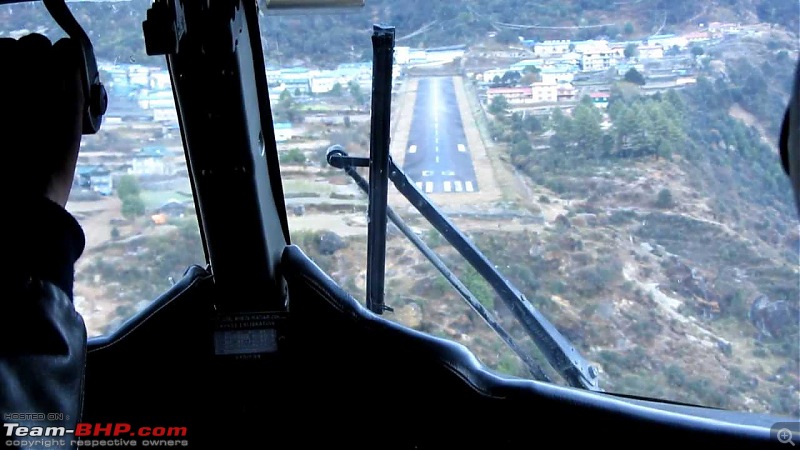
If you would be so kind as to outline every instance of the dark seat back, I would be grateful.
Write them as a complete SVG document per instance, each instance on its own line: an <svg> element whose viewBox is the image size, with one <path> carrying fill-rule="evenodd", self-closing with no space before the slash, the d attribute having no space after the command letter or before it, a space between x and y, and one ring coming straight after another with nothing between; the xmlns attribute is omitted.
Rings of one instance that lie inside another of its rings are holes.
<svg viewBox="0 0 800 450"><path fill-rule="evenodd" d="M198 377L198 366L209 361L210 336L209 331L211 274L197 265L186 270L184 277L145 308L108 335L91 339L88 344L84 405L84 421L99 423L118 421L150 426L154 421L168 421L186 417L203 402L192 390L179 388Z"/></svg>

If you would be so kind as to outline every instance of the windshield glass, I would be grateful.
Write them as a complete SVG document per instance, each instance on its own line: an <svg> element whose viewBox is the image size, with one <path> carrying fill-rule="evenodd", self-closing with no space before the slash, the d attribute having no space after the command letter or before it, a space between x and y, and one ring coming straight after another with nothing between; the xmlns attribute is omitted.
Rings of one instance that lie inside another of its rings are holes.
<svg viewBox="0 0 800 450"><path fill-rule="evenodd" d="M745 411L800 416L798 218L777 153L779 131L798 54L799 3L781 0L706 2L646 0L626 2L409 1L369 0L364 8L347 11L273 15L262 7L262 39L292 239L344 288L364 302L366 280L367 199L348 176L325 162L326 148L339 143L352 156L368 155L371 81L370 34L373 22L396 26L391 152L394 161L528 300L598 370L600 387L606 391ZM141 28L150 0L68 3L94 43L110 106L100 134L84 137L78 173L67 209L78 217L87 235L87 248L76 268L75 300L92 336L107 333L170 287L188 266L204 260L164 57L146 57ZM464 344L488 367L503 374L532 378L523 361L470 307L420 252L390 223L386 244L386 319ZM451 269L527 355L539 362L554 382L562 383L506 305L485 281L393 187L388 203ZM39 1L0 6L0 37L17 37L36 30L54 39L63 35Z"/></svg>
<svg viewBox="0 0 800 450"><path fill-rule="evenodd" d="M367 200L345 173L326 164L325 149L340 143L350 155L368 155L371 60L370 32L373 22L396 26L391 154L395 162L561 333L598 369L600 387L606 391L746 411L800 416L798 325L798 219L777 152L779 132L798 55L798 3L773 0L725 3L641 1L637 2L539 2L530 4L498 0L487 2L367 1L366 8L338 13L264 14L261 22L271 97L293 239L357 299L365 300ZM465 344L484 364L502 373L530 378L525 365L458 295L436 269L390 223L386 259L386 318ZM395 191L390 189L389 204L427 242L518 343L545 367L543 357L487 282ZM308 39L308 29L336 30L336 39Z"/></svg>
<svg viewBox="0 0 800 450"><path fill-rule="evenodd" d="M205 265L205 261L169 78L164 57L147 57L140 26L150 5L147 0L125 2L67 2L76 19L86 32L94 46L101 79L108 93L108 108L99 133L82 137L75 179L66 208L80 223L86 238L85 248L75 267L74 299L76 308L83 315L89 337L104 335L114 331L126 320L144 308L179 280L191 264ZM18 38L32 32L44 34L53 42L65 36L41 2L27 2L0 6L0 38Z"/></svg>

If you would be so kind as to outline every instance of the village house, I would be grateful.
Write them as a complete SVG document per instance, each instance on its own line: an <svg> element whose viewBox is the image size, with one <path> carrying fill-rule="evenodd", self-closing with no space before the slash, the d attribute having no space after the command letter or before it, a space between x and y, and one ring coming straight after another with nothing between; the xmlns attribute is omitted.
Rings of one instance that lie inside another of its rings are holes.
<svg viewBox="0 0 800 450"><path fill-rule="evenodd" d="M547 83L570 83L574 81L574 69L569 66L562 65L560 66L546 67L542 68L539 75L542 82Z"/></svg>
<svg viewBox="0 0 800 450"><path fill-rule="evenodd" d="M664 48L660 45L651 45L640 45L637 49L638 53L638 57L642 59L660 59L664 57Z"/></svg>
<svg viewBox="0 0 800 450"><path fill-rule="evenodd" d="M576 99L577 94L577 90L572 84L566 83L560 83L557 88L557 101L559 102L572 101Z"/></svg>
<svg viewBox="0 0 800 450"><path fill-rule="evenodd" d="M175 165L170 162L168 153L165 147L159 146L148 146L143 148L138 152L134 154L131 163L131 167L128 174L137 175L173 175L175 172Z"/></svg>
<svg viewBox="0 0 800 450"><path fill-rule="evenodd" d="M487 98L490 103L495 97L503 96L510 105L520 105L529 104L533 102L532 90L531 87L514 87L512 88L489 88L487 91Z"/></svg>
<svg viewBox="0 0 800 450"><path fill-rule="evenodd" d="M605 41L597 41L593 46L582 46L581 71L588 72L601 71L606 70L612 66L616 59L613 51Z"/></svg>
<svg viewBox="0 0 800 450"><path fill-rule="evenodd" d="M74 184L80 187L91 190L106 196L113 194L113 180L109 169L101 165L78 165L76 168Z"/></svg>
<svg viewBox="0 0 800 450"><path fill-rule="evenodd" d="M596 107L605 109L608 105L610 97L610 92L593 92L588 95L592 100L593 103Z"/></svg>
<svg viewBox="0 0 800 450"><path fill-rule="evenodd" d="M546 57L556 55L560 55L571 51L571 40L547 40L542 42L541 42L534 45L534 52L541 57Z"/></svg>
<svg viewBox="0 0 800 450"><path fill-rule="evenodd" d="M554 103L558 101L557 89L559 84L550 82L538 82L531 85L531 95L533 103Z"/></svg>

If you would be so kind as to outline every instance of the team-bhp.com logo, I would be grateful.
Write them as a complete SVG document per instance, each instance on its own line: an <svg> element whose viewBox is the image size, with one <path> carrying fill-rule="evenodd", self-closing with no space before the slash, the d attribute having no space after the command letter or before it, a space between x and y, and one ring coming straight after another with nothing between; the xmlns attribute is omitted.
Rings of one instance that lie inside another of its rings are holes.
<svg viewBox="0 0 800 450"><path fill-rule="evenodd" d="M64 426L26 426L19 423L10 422L3 424L3 432L6 446L27 447L54 447L67 445L89 447L115 447L138 446L163 447L188 447L187 427L144 426L135 427L128 423L79 423L73 428L68 428Z"/></svg>

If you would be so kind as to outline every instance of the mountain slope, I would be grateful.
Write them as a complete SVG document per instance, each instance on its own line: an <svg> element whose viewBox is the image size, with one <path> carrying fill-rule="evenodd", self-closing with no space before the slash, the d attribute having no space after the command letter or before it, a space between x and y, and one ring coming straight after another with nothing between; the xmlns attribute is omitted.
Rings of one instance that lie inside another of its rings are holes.
<svg viewBox="0 0 800 450"><path fill-rule="evenodd" d="M289 61L295 60L330 65L343 62L344 57L359 61L369 47L369 35L372 23L381 22L393 25L398 29L398 45L429 46L469 44L486 39L487 32L499 32L497 39L512 43L518 35L534 39L588 39L600 36L615 38L640 37L659 32L679 31L687 27L696 28L698 24L719 21L750 23L761 20L778 24L792 31L797 30L800 13L797 2L778 0L725 0L702 3L688 0L634 0L618 2L587 0L529 2L522 0L495 0L488 2L473 0L432 2L428 0L367 0L365 8L329 14L262 15L261 25L269 57ZM137 61L145 57L141 25L150 2L145 0L110 3L84 2L69 5L79 21L91 33L99 59ZM16 30L37 30L43 27L54 33L56 28L40 3L22 3L0 7L0 22L5 33ZM315 36L300 30L311 30Z"/></svg>

